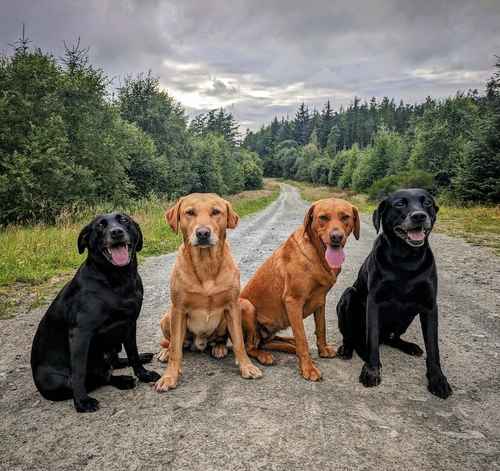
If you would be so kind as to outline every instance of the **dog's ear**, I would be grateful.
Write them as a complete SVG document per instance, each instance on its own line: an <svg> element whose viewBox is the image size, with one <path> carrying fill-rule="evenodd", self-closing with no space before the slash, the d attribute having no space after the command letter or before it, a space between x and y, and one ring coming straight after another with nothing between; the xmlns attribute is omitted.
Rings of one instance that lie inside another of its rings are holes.
<svg viewBox="0 0 500 471"><path fill-rule="evenodd" d="M142 250L143 246L143 235L140 227L138 223L133 220L132 221L133 223L137 232L137 240L135 250L136 252L140 252Z"/></svg>
<svg viewBox="0 0 500 471"><path fill-rule="evenodd" d="M89 223L91 224L86 225L81 231L78 237L77 245L79 254L82 254L89 245L89 238L92 228L92 223Z"/></svg>
<svg viewBox="0 0 500 471"><path fill-rule="evenodd" d="M439 207L436 202L434 197L432 197L433 205L436 215L437 214L439 210Z"/></svg>
<svg viewBox="0 0 500 471"><path fill-rule="evenodd" d="M166 221L170 226L175 233L178 233L180 217L180 211L181 205L183 198L179 198L175 204L166 211L165 216Z"/></svg>
<svg viewBox="0 0 500 471"><path fill-rule="evenodd" d="M382 218L383 214L387 207L388 202L386 198L379 203L379 204L377 208L373 213L372 220L377 233L379 232Z"/></svg>
<svg viewBox="0 0 500 471"><path fill-rule="evenodd" d="M352 206L354 221L354 225L353 232L356 239L357 240L359 240L360 236L360 220L358 208L356 206Z"/></svg>
<svg viewBox="0 0 500 471"><path fill-rule="evenodd" d="M306 232L309 232L313 219L315 204L312 204L306 213L304 219L303 225Z"/></svg>
<svg viewBox="0 0 500 471"><path fill-rule="evenodd" d="M227 228L229 229L233 229L237 226L239 221L239 217L237 213L234 210L231 204L232 203L230 203L226 201L227 211Z"/></svg>

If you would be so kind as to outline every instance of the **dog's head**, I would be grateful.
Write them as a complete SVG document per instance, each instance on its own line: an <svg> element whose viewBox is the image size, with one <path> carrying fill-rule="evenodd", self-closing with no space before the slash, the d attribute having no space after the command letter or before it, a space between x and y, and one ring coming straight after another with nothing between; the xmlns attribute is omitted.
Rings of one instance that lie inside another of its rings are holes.
<svg viewBox="0 0 500 471"><path fill-rule="evenodd" d="M360 220L357 208L345 200L334 198L328 198L314 202L306 214L304 221L304 227L306 231L312 239L318 238L324 252L326 261L331 268L339 268L345 259L343 248L349 235L353 232L356 239L359 239L360 233Z"/></svg>
<svg viewBox="0 0 500 471"><path fill-rule="evenodd" d="M122 213L111 213L97 216L94 220L83 228L78 238L78 247L79 253L83 253L86 248L90 257L94 258L97 262L108 263L113 266L122 267L127 266L132 260L134 255L142 249L143 243L143 239L141 230L138 224L127 215Z"/></svg>
<svg viewBox="0 0 500 471"><path fill-rule="evenodd" d="M435 223L438 208L432 196L425 189L406 189L396 191L383 200L373 214L373 223L378 233L381 224L384 232L388 237L403 241L411 247L419 247L423 246Z"/></svg>
<svg viewBox="0 0 500 471"><path fill-rule="evenodd" d="M168 223L176 233L181 230L183 237L185 243L197 248L208 248L216 246L219 242L225 240L226 233L226 229L233 229L238 225L239 218L229 202L215 194L193 193L178 200L175 205L168 209L165 216Z"/></svg>

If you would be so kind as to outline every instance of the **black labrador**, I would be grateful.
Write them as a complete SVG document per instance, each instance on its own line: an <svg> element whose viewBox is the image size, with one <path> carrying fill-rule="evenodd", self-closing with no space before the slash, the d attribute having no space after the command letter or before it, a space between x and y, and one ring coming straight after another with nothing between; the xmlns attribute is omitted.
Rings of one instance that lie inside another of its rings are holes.
<svg viewBox="0 0 500 471"><path fill-rule="evenodd" d="M426 362L427 368L428 388L431 393L443 399L452 394L452 389L441 369L438 343L437 272L433 254L428 242L428 237L434 225L438 208L430 193L421 189L407 189L394 192L381 202L373 214L373 223L378 233L381 224L383 231L377 238L371 251L361 267L354 285L344 292L337 305L339 328L343 337L343 343L339 348L337 354L340 358L351 359L354 349L365 362L359 380L366 387L377 386L381 381L381 366L378 345L385 344L411 355L420 356L424 353L419 346L401 339L415 317L419 314L427 356Z"/></svg>
<svg viewBox="0 0 500 471"><path fill-rule="evenodd" d="M142 282L137 270L137 253L142 249L143 239L139 225L127 215L114 213L98 216L89 224L83 228L78 238L78 249L81 254L87 249L89 254L74 277L59 293L46 312L39 325L33 341L31 356L31 365L35 385L44 398L56 401L73 398L77 412L95 412L99 407L98 401L87 394L101 385L109 384L120 389L130 389L136 385L133 376L112 376L112 369L130 365L138 379L143 382L154 382L161 376L155 372L146 370L141 364L151 361L152 354L139 354L136 341L136 323L142 306L143 294ZM118 358L123 344L128 359Z"/></svg>

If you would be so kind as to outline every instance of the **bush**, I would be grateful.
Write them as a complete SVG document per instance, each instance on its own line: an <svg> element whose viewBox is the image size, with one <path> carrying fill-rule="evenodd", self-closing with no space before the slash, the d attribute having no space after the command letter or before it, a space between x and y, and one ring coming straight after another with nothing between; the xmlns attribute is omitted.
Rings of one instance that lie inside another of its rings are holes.
<svg viewBox="0 0 500 471"><path fill-rule="evenodd" d="M429 173L422 171L413 171L384 177L371 185L367 192L370 199L375 201L382 199L391 193L399 189L406 188L421 188L426 189L431 192L434 192L435 188L435 184L433 176Z"/></svg>

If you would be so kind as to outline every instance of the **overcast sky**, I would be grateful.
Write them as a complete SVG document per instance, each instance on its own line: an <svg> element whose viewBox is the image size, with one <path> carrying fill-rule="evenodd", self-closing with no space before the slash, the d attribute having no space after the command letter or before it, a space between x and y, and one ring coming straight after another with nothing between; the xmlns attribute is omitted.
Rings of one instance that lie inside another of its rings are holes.
<svg viewBox="0 0 500 471"><path fill-rule="evenodd" d="M62 41L73 42L80 36L82 45L90 47L91 61L115 78L116 86L124 75L151 69L171 95L182 103L190 115L220 106L230 109L244 127L255 129L276 115L293 115L298 104L303 101L320 109L329 98L336 109L350 102L355 95L364 98L389 96L410 102L421 101L428 95L441 98L472 87L483 91L485 81L493 74L494 54L500 55L500 0L320 0L247 1L179 0L80 0L76 1L40 0L0 0L0 50L7 53L10 44L18 37L23 21L33 44L60 56L63 48Z"/></svg>

